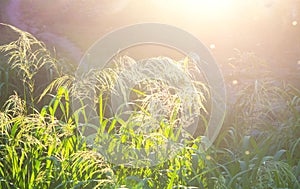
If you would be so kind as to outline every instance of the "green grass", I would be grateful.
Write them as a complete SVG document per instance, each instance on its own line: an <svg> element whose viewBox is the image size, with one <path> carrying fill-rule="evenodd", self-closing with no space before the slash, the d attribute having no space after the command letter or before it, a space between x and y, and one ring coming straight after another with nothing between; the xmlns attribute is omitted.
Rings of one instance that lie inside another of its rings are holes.
<svg viewBox="0 0 300 189"><path fill-rule="evenodd" d="M0 69L1 76L0 81L2 106L0 110L0 188L171 188L300 188L300 129L300 93L299 89L271 77L261 78L258 73L254 78L241 79L238 85L231 88L235 93L235 100L229 107L226 120L216 141L209 149L203 150L200 136L180 136L182 129L186 123L182 113L185 107L180 105L180 98L173 93L174 89L163 82L154 80L144 81L131 90L133 97L132 109L113 114L109 111L111 105L107 99L117 94L113 89L118 75L124 71L122 61L113 67L98 71L94 70L87 79L79 82L72 75L62 72L58 61L51 56L41 43L29 34L8 26L21 36L17 40L0 47L4 57ZM154 165L147 161L143 161L155 147L165 144L165 137L174 142L183 139L184 148L179 149L175 155ZM92 88L94 92L88 99L97 115L97 122L100 126L93 137L84 136L81 126L89 119L83 98ZM209 114L205 100L209 101L209 94L204 84L194 81L200 96L182 98L202 108L202 115ZM49 66L57 72L52 78L48 78L42 89L37 89L36 76L44 72ZM157 117L157 109L149 104L149 99L163 99L165 118ZM124 165L116 164L106 158L120 158L119 153L125 158L136 160L139 154L139 161L132 161ZM82 107L73 110L71 100L75 96L82 100ZM169 59L157 58L150 61L174 61L178 66L187 65L188 58L181 63ZM96 148L89 143L90 139L96 140ZM142 123L148 123L157 127L148 128ZM124 150L119 148L121 144L131 147ZM192 115L197 112L191 105ZM120 88L127 88L123 81ZM250 64L254 64L258 59L253 59ZM127 120L121 115L127 113ZM176 73L172 79L180 77ZM143 167L134 169L133 165ZM136 63L131 59L131 66ZM257 63L257 70L262 70ZM117 95L125 95L120 91ZM38 102L44 102L42 107ZM245 59L239 59L239 63Z"/></svg>
<svg viewBox="0 0 300 189"><path fill-rule="evenodd" d="M65 188L76 187L106 186L113 182L113 172L105 162L102 157L98 154L87 149L86 145L81 136L76 131L76 127L71 123L60 122L45 110L38 113L27 115L25 109L25 102L15 95L8 100L3 112L1 112L1 131L0 144L1 148L0 175L1 180L0 184L1 188ZM54 109L51 104L47 109Z"/></svg>

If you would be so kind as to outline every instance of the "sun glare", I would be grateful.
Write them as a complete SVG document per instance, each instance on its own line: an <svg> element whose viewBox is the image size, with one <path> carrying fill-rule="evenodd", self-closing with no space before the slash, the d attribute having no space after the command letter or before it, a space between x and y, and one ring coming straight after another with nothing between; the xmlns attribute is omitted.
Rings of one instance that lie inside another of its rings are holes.
<svg viewBox="0 0 300 189"><path fill-rule="evenodd" d="M194 14L198 13L207 15L212 16L218 16L223 15L231 9L233 4L233 0L169 0L161 1L155 0L158 5L162 6L166 6L174 10L183 10L185 13L190 14Z"/></svg>
<svg viewBox="0 0 300 189"><path fill-rule="evenodd" d="M229 8L232 2L232 0L190 0L195 4L202 5L212 10L218 10L225 9Z"/></svg>
<svg viewBox="0 0 300 189"><path fill-rule="evenodd" d="M185 3L191 7L197 7L202 6L206 8L208 8L212 10L215 9L224 9L228 8L232 4L232 0L186 0ZM178 1L183 1L181 0L175 0Z"/></svg>

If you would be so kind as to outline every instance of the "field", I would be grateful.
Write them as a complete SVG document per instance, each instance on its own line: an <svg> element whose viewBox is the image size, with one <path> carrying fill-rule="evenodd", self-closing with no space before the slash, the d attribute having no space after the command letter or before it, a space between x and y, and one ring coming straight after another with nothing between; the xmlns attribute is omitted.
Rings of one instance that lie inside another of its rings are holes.
<svg viewBox="0 0 300 189"><path fill-rule="evenodd" d="M116 76L126 69L121 58L113 68L91 73L87 79L79 82L60 59L56 59L46 48L44 44L30 34L8 25L1 25L16 33L17 38L0 46L1 55L0 70L1 107L0 114L0 188L244 188L300 188L300 90L288 81L279 80L275 75L270 74L268 64L254 54L237 51L236 56L230 59L233 75L239 75L239 79L231 82L226 81L226 87L229 94L225 121L217 138L207 150L203 145L203 135L200 131L190 135L183 132L187 120L184 113L185 109L180 103L181 99L163 82L155 80L145 81L132 90L134 95L130 110L113 114L109 111L110 105L107 99L112 97ZM196 113L202 115L201 124L205 131L208 121L206 116L210 111L206 102L210 102L210 94L205 83L193 81L197 94L201 94L199 98L188 97L184 99L193 103L191 117ZM74 96L79 99L87 95L87 91L97 85L95 96L89 100L96 102L92 108L98 115L94 125L88 122L87 105L83 99L79 108L74 110ZM94 138L96 146L90 144L90 138L85 135L89 128L97 129ZM182 61L170 60L188 73L188 59ZM151 106L148 100L157 98L163 102L163 109ZM155 163L148 160L153 150L157 155ZM174 145L165 149L166 138ZM163 111L166 115L163 119L156 116L162 114L156 110ZM124 59L132 66L135 61ZM183 77L176 74L174 80ZM161 57L155 60L162 61L165 59ZM86 130L82 130L82 125L86 125ZM178 150L175 145L182 145ZM251 75L246 73L251 69ZM162 148L155 151L157 146ZM123 113L127 116L122 118Z"/></svg>

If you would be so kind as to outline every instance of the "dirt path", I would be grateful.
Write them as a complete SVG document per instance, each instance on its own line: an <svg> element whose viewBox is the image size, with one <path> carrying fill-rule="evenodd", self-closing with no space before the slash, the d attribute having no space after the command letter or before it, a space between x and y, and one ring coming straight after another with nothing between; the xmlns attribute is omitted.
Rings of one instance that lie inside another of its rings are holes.
<svg viewBox="0 0 300 189"><path fill-rule="evenodd" d="M39 28L28 25L27 24L26 22L22 21L22 11L20 7L22 1L20 0L12 0L10 1L9 1L5 9L5 13L7 18L7 23L19 28L30 33L36 37L40 40L48 44L48 45L56 47L57 49L62 51L66 54L67 58L69 58L73 61L76 63L73 65L79 64L81 57L83 54L82 50L78 47L72 42L64 36L60 36L51 32L43 31Z"/></svg>

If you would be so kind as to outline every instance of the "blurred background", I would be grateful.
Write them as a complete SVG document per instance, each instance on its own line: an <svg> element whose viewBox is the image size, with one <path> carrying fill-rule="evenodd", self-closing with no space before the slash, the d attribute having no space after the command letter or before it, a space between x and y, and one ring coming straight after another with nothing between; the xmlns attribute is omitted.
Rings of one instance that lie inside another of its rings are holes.
<svg viewBox="0 0 300 189"><path fill-rule="evenodd" d="M155 22L173 25L182 29L194 35L210 49L221 68L225 72L229 69L228 64L232 58L237 56L237 52L249 52L271 65L270 69L279 77L286 78L298 75L300 68L300 0L247 0L243 1L233 0L146 0L141 1L137 0L54 0L50 1L32 0L21 1L17 0L1 0L1 22L9 23L29 32L46 43L50 49L55 48L58 55L70 60L74 65L78 64L81 56L97 39L118 28L133 24L147 22ZM165 55L174 58L181 58L182 55L162 47L145 47L128 49L127 55L137 58ZM2 32L1 37L2 41L10 37Z"/></svg>

